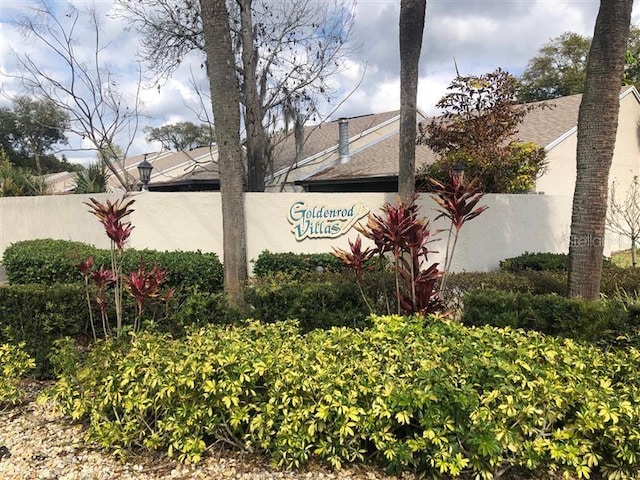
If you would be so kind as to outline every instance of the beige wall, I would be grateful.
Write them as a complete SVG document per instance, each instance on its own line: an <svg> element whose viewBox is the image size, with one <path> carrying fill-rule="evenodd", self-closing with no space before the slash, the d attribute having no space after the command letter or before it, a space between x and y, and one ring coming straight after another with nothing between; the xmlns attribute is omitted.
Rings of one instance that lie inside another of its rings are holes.
<svg viewBox="0 0 640 480"><path fill-rule="evenodd" d="M482 202L490 208L476 219L466 225L460 237L454 270L481 271L496 269L500 260L528 251L566 252L568 247L571 200L570 196L528 195L486 195ZM135 227L128 246L140 249L213 251L222 256L222 226L220 196L218 192L178 193L143 192L134 195L135 201L131 221ZM332 247L348 248L348 239L355 239L356 232L352 229L346 234L333 239L308 238L302 241L295 239L286 214L295 202L303 201L310 207L342 208L358 203L376 212L383 203L396 201L394 194L366 193L359 194L263 193L250 193L246 195L248 260L256 259L261 251L311 253L332 251ZM0 253L13 242L33 238L54 238L83 241L104 248L109 246L100 224L83 203L90 196L80 195L40 197L0 198ZM419 198L423 214L431 218L436 217L435 204L426 194ZM441 240L431 246L441 252L432 257L440 261L445 248L445 239L443 234ZM607 239L606 250L617 250L622 246L616 237ZM116 194L95 195L101 200L119 198ZM434 228L445 228L444 221L439 221Z"/></svg>
<svg viewBox="0 0 640 480"><path fill-rule="evenodd" d="M610 182L616 182L618 191L621 195L626 192L633 177L640 174L640 144L639 137L640 105L631 88L621 99L616 144L610 172ZM572 196L575 188L577 134L575 130L565 139L548 149L547 157L548 163L548 172L537 181L536 190L549 195L568 195Z"/></svg>

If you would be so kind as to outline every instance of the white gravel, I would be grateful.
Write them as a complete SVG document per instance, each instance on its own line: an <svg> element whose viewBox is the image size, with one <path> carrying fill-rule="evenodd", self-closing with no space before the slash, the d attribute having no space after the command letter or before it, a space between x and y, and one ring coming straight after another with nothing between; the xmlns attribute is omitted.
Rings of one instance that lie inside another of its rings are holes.
<svg viewBox="0 0 640 480"><path fill-rule="evenodd" d="M35 396L46 384L31 381L26 384L27 396L25 402L20 405L0 412L0 480L81 480L116 479L120 480L137 479L232 479L271 480L276 479L293 480L308 479L331 480L417 480L417 476L406 474L400 477L388 476L377 470L361 467L354 467L335 472L313 465L304 471L286 472L270 469L267 460L239 453L227 452L215 452L196 465L181 465L162 455L149 454L133 456L126 462L121 462L105 451L83 442L84 432L81 426L70 424L65 418L53 413L50 405L40 406L35 403Z"/></svg>

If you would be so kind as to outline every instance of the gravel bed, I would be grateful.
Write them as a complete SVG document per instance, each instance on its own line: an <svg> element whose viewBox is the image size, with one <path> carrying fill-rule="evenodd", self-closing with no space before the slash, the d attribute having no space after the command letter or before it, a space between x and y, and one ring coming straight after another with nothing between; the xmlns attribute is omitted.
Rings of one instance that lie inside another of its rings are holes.
<svg viewBox="0 0 640 480"><path fill-rule="evenodd" d="M84 432L81 426L71 424L64 418L54 413L49 405L37 405L34 400L40 390L46 387L48 383L31 381L25 384L26 400L20 405L0 412L0 480L81 480L116 479L120 480L137 479L143 480L158 479L244 479L267 480L277 479L292 480L308 479L331 480L418 480L416 475L389 476L371 468L353 467L334 472L313 464L305 470L292 472L274 470L268 466L268 460L250 455L230 452L214 452L196 465L183 465L169 459L164 455L149 454L132 456L125 462L121 462L102 449L83 443Z"/></svg>

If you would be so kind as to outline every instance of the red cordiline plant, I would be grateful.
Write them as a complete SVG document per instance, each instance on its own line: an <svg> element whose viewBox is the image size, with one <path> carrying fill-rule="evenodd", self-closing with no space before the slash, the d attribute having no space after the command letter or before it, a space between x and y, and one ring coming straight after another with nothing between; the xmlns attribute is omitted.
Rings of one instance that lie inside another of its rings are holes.
<svg viewBox="0 0 640 480"><path fill-rule="evenodd" d="M86 299L89 312L90 322L92 333L94 340L98 339L97 338L93 313L90 296L89 285L93 268L94 262L94 257L89 255L86 259L75 265L78 270L79 270L83 277L84 282Z"/></svg>
<svg viewBox="0 0 640 480"><path fill-rule="evenodd" d="M133 328L135 332L139 329L141 319L146 300L157 300L163 298L162 291L162 286L168 275L168 271L160 269L156 264L151 270L146 270L142 260L137 270L131 272L125 279L125 289L136 300L136 315ZM173 291L171 289L165 297L169 297L173 295Z"/></svg>
<svg viewBox="0 0 640 480"><path fill-rule="evenodd" d="M487 206L476 207L484 194L479 186L479 179L474 179L469 182L464 182L464 176L450 172L448 181L445 185L433 179L429 179L435 188L432 198L440 208L436 210L440 213L435 219L444 218L450 219L445 255L445 261L440 288L443 293L446 285L446 277L450 270L460 232L465 223L473 219L486 210Z"/></svg>
<svg viewBox="0 0 640 480"><path fill-rule="evenodd" d="M106 269L101 265L99 269L90 272L89 278L99 288L95 299L100 311L103 329L103 333L105 337L109 336L111 332L107 314L107 305L106 288L116 283L115 282L115 276L112 270ZM91 312L91 307L89 303L89 309Z"/></svg>
<svg viewBox="0 0 640 480"><path fill-rule="evenodd" d="M409 203L404 203L399 198L396 206L386 203L382 208L382 215L370 214L366 225L355 227L360 233L374 242L376 247L371 254L369 249L362 251L359 237L352 245L350 241L351 253L336 249L334 255L342 259L345 265L355 270L354 265L362 269L366 261L374 254L384 257L387 253L391 253L391 260L395 278L395 293L398 313L415 313L426 314L441 311L444 305L440 300L435 287L440 274L436 263L427 267L429 251L426 245L432 241L431 226L426 218L418 216L418 207L414 199Z"/></svg>
<svg viewBox="0 0 640 480"><path fill-rule="evenodd" d="M353 243L349 240L350 251L347 251L333 247L335 256L342 261L346 268L350 269L354 272L360 292L370 312L373 312L372 308L362 288L362 275L367 267L367 263L376 253L375 249L367 248L362 251L362 238L358 235Z"/></svg>
<svg viewBox="0 0 640 480"><path fill-rule="evenodd" d="M122 330L123 323L122 312L122 259L125 242L129 237L134 227L129 222L125 222L124 218L134 211L130 207L136 200L127 200L127 194L120 199L112 203L107 199L105 203L101 203L94 198L89 199L91 203L83 202L91 208L90 212L96 216L104 227L105 231L111 242L111 264L114 280L114 295L116 315L116 336L118 336Z"/></svg>

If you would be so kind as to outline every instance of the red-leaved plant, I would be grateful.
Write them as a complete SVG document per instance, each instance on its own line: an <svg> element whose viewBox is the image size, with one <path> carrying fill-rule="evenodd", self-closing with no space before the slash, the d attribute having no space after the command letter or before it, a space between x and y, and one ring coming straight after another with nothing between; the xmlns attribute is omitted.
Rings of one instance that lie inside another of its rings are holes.
<svg viewBox="0 0 640 480"><path fill-rule="evenodd" d="M122 259L125 242L129 237L134 227L128 222L123 221L134 210L129 207L136 201L131 199L127 201L127 194L113 203L107 199L105 203L101 203L94 198L89 199L91 203L83 202L91 208L90 213L95 215L103 226L107 235L111 241L111 268L113 273L114 283L114 294L116 317L116 336L119 336L122 330L123 323L122 312Z"/></svg>
<svg viewBox="0 0 640 480"><path fill-rule="evenodd" d="M359 236L354 244L350 243L350 253L336 248L334 255L343 260L346 266L355 270L354 266L361 268L374 253L383 258L387 253L391 254L391 262L395 278L395 294L398 313L412 313L427 314L441 311L443 307L435 287L440 274L436 263L427 267L429 251L426 245L432 240L430 224L427 219L418 216L418 207L414 199L407 205L399 199L396 205L386 203L382 208L382 215L369 214L367 224L355 227L362 235L373 241L376 247L371 254L371 249L362 250ZM360 277L357 273L356 279L361 286Z"/></svg>
<svg viewBox="0 0 640 480"><path fill-rule="evenodd" d="M347 251L333 247L335 256L342 261L343 265L354 272L360 292L370 312L372 312L372 308L367 299L362 288L362 275L367 267L367 262L376 254L376 250L369 248L362 250L362 238L358 235L353 243L349 240L350 251Z"/></svg>
<svg viewBox="0 0 640 480"><path fill-rule="evenodd" d="M445 255L445 261L440 289L443 293L446 285L446 277L450 270L460 232L465 223L475 218L489 207L484 206L476 207L484 194L479 187L479 179L474 179L469 182L464 182L464 176L450 172L448 181L445 185L433 179L429 179L435 188L432 198L439 206L437 219L446 218L450 220Z"/></svg>
<svg viewBox="0 0 640 480"><path fill-rule="evenodd" d="M133 327L134 331L138 331L146 300L155 300L163 298L162 291L162 287L168 275L168 271L160 269L156 264L150 271L146 269L142 260L137 270L131 272L125 279L125 289L136 300L136 316ZM170 291L167 296L173 295L173 291Z"/></svg>

